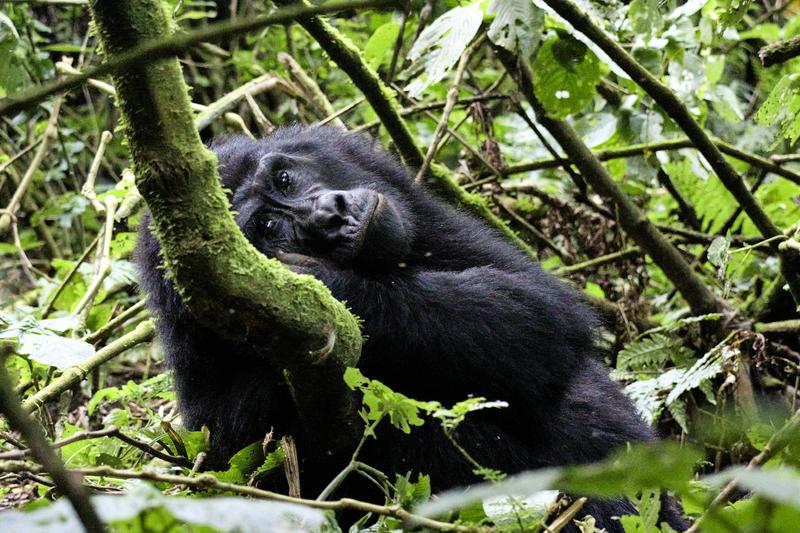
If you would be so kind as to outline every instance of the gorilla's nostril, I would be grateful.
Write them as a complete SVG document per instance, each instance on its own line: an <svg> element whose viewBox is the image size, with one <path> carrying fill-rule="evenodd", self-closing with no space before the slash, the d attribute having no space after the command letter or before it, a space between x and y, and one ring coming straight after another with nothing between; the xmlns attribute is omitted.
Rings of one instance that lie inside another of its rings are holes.
<svg viewBox="0 0 800 533"><path fill-rule="evenodd" d="M322 219L323 226L327 229L333 229L343 225L345 221L343 217L337 214L330 214L326 216Z"/></svg>
<svg viewBox="0 0 800 533"><path fill-rule="evenodd" d="M338 192L335 196L334 201L337 213L343 215L347 213L347 201L344 194Z"/></svg>

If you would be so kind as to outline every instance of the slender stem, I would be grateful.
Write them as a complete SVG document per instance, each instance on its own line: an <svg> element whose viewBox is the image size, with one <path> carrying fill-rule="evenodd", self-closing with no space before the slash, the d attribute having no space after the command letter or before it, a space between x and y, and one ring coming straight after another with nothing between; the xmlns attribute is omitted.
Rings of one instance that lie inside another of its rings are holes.
<svg viewBox="0 0 800 533"><path fill-rule="evenodd" d="M84 184L81 189L82 195L87 198L97 213L105 213L105 206L98 201L94 190L95 182L105 151L108 144L113 137L111 132L106 130L102 132L97 150L93 159Z"/></svg>
<svg viewBox="0 0 800 533"><path fill-rule="evenodd" d="M221 116L243 98L247 95L252 96L271 89L280 84L281 80L275 77L271 74L265 74L250 81L228 93L218 100L205 107L195 119L195 125L198 130L202 130L208 126L217 118Z"/></svg>
<svg viewBox="0 0 800 533"><path fill-rule="evenodd" d="M121 313L107 322L107 323L97 330L80 339L86 342L92 344L106 337L119 326L123 324L136 315L146 307L146 300L142 299L137 302Z"/></svg>
<svg viewBox="0 0 800 533"><path fill-rule="evenodd" d="M424 159L417 172L415 181L420 182L425 174L431 162L436 155L439 149L447 128L450 116L455 106L461 81L472 54L478 49L485 39L485 33L477 39L462 52L453 77L453 81L448 90L446 97L445 104L441 117L438 122L431 142L425 155Z"/></svg>
<svg viewBox="0 0 800 533"><path fill-rule="evenodd" d="M369 426L365 428L364 432L353 453L349 462L344 469L337 474L334 478L323 490L316 499L318 501L325 501L341 484L348 476L349 474L358 469L358 465L357 458L366 441L369 437L374 435L374 431L384 417L380 417Z"/></svg>
<svg viewBox="0 0 800 533"><path fill-rule="evenodd" d="M587 269L599 267L615 261L624 259L642 254L640 247L633 247L628 249L615 252L594 258L583 262L561 267L555 270L554 274L561 276Z"/></svg>

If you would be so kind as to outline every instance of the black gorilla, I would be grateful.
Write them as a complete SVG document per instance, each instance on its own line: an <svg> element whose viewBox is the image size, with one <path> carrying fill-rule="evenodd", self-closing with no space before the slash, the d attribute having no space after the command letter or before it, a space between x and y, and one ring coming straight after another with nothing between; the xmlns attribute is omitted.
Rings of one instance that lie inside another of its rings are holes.
<svg viewBox="0 0 800 533"><path fill-rule="evenodd" d="M510 408L473 413L458 430L455 438L481 465L507 472L599 460L623 443L654 438L595 355L595 318L575 292L540 269L529 257L474 217L447 206L411 180L406 168L366 138L330 128L288 127L259 140L233 136L213 143L224 187L229 189L238 224L257 249L321 280L362 319L366 341L359 365L364 374L414 398L451 404L473 395L509 402ZM245 346L217 336L191 318L160 267L159 244L144 222L138 252L141 282L156 316L167 359L173 370L184 423L193 430L207 424L211 431L213 454L222 459L271 430L298 435L300 457L314 455L305 449L282 374ZM478 481L472 467L431 421L407 435L385 425L362 453L363 461L389 474L419 471L430 474L435 491ZM322 464L305 461L301 480L311 497L346 463L347 457L328 457ZM589 501L581 514L592 514L608 531L621 531L620 523L610 517L634 511L625 501ZM677 528L683 523L672 505L665 505L664 518Z"/></svg>

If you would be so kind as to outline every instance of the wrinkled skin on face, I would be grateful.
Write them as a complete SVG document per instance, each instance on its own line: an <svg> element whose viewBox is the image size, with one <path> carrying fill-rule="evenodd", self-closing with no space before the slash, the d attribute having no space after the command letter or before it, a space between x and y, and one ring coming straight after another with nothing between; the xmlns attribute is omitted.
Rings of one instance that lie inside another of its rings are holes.
<svg viewBox="0 0 800 533"><path fill-rule="evenodd" d="M403 262L410 251L415 231L402 188L373 176L369 167L354 159L332 157L328 147L273 138L257 142L241 136L218 141L211 147L220 153L220 172L225 185L233 189L231 199L237 222L249 240L264 254L291 264L301 264L311 259L332 261L342 267L368 271L382 271ZM235 158L235 163L225 164Z"/></svg>

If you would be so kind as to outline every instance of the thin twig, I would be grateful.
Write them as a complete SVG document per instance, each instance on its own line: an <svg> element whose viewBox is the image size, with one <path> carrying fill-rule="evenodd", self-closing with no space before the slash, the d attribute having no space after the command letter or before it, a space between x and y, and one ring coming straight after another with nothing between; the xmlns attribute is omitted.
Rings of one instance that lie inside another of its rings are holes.
<svg viewBox="0 0 800 533"><path fill-rule="evenodd" d="M431 162L438 151L446 130L451 113L454 109L458 94L461 81L472 54L482 45L485 39L485 34L483 34L465 49L461 55L453 77L453 81L448 90L442 115L434 132L433 138L430 144L423 160L417 172L415 179L417 183L421 182Z"/></svg>
<svg viewBox="0 0 800 533"><path fill-rule="evenodd" d="M47 317L52 310L55 302L78 271L80 267L86 260L97 244L100 238L100 233L95 238L83 252L74 264L56 289L52 293L47 302L42 309L41 316L43 319Z"/></svg>
<svg viewBox="0 0 800 533"><path fill-rule="evenodd" d="M59 449L69 444L80 441L109 437L116 438L152 456L177 465L189 468L192 467L192 462L184 457L170 455L159 450L144 442L140 441L121 432L119 428L113 426L101 430L89 431L77 433L69 437L55 442L49 446L53 449ZM11 452L0 453L0 460L22 460L33 454L30 448Z"/></svg>
<svg viewBox="0 0 800 533"><path fill-rule="evenodd" d="M81 189L81 193L89 200L96 212L101 213L105 213L105 206L98 201L94 190L95 182L105 150L112 137L112 133L106 130L102 132L99 144L88 173L84 184Z"/></svg>
<svg viewBox="0 0 800 533"><path fill-rule="evenodd" d="M95 276L81 299L72 312L78 316L78 323L75 328L75 333L82 333L90 310L103 282L111 271L111 244L115 219L114 216L118 202L117 198L112 195L108 195L105 200L104 205L104 209L106 216L106 220L103 229L100 254L97 260Z"/></svg>
<svg viewBox="0 0 800 533"><path fill-rule="evenodd" d="M27 411L31 411L39 408L47 402L56 398L84 379L91 371L136 345L152 340L155 335L155 327L152 321L147 321L141 323L133 330L99 350L80 364L69 367L64 370L60 377L50 382L47 386L23 401L23 408Z"/></svg>
<svg viewBox="0 0 800 533"><path fill-rule="evenodd" d="M107 323L97 330L88 334L80 340L93 344L107 337L109 335L118 327L124 324L128 320L136 315L146 307L146 300L142 299L137 302L121 313L107 322Z"/></svg>

